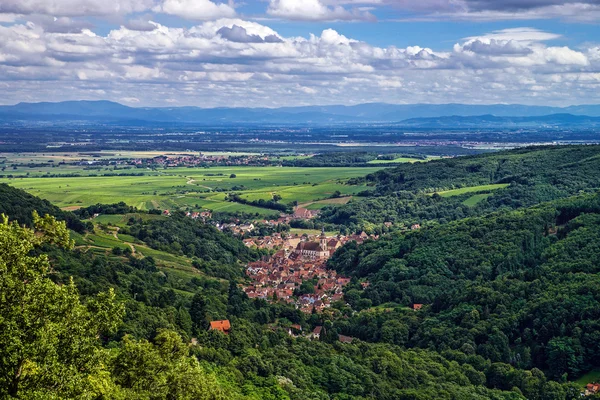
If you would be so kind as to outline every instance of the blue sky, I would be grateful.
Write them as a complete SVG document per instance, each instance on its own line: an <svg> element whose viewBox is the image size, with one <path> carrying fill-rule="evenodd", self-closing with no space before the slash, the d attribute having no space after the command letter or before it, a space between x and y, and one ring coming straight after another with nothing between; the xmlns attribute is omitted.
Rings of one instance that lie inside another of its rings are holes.
<svg viewBox="0 0 600 400"><path fill-rule="evenodd" d="M266 106L322 104L354 104L366 102L419 103L463 102L476 104L513 103L560 105L599 103L600 99L600 5L597 0L252 0L241 1L185 0L1 0L0 5L0 89L4 94L0 102L10 104L22 101L51 101L79 99L107 99L131 105Z"/></svg>

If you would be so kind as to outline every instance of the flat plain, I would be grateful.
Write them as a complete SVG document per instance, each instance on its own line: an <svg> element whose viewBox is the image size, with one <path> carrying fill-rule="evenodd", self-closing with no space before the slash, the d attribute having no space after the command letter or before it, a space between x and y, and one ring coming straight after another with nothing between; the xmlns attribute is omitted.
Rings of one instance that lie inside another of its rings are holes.
<svg viewBox="0 0 600 400"><path fill-rule="evenodd" d="M272 210L226 201L226 192L235 192L249 200L271 200L275 194L280 195L283 203L297 202L304 203L326 200L338 192L342 196L350 196L364 190L365 186L352 186L345 183L349 178L358 177L377 171L381 167L365 168L319 168L246 166L195 168L174 168L154 170L113 168L91 176L85 166L71 166L52 168L54 176L16 174L11 178L1 178L0 182L4 182L47 200L60 207L72 209L99 203L112 203L123 201L142 210L157 209L207 209L215 211L232 212L240 211L265 215L274 214ZM102 176L106 174L142 174L142 176ZM66 173L81 176L55 176Z"/></svg>

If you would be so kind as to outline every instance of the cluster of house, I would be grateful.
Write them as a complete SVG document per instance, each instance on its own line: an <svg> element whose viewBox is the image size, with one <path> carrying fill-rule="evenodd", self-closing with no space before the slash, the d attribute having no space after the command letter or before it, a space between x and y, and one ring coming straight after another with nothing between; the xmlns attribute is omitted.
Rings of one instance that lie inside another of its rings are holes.
<svg viewBox="0 0 600 400"><path fill-rule="evenodd" d="M261 224L270 227L275 227L282 224L289 224L291 221L301 219L310 219L314 218L318 215L319 211L313 211L305 209L306 208L297 207L293 214L281 214L278 219L266 220L256 220L251 223L236 221L227 223L223 222L224 223L219 222L215 224L216 228L222 231L226 229L238 235L244 235L253 232L256 228L256 224ZM273 245L265 246L264 248L275 248L279 246L283 246L283 242ZM257 241L255 244L248 243L249 248L256 244L256 247L263 248L261 244ZM211 215L207 218L201 217L205 220L211 218ZM192 213L191 216L193 217L198 213ZM272 238L266 238L268 242Z"/></svg>
<svg viewBox="0 0 600 400"><path fill-rule="evenodd" d="M318 240L318 236L312 235L300 236L299 234L289 235L276 232L269 236L248 238L243 240L244 244L248 247L256 247L260 249L283 249L288 256L292 256L299 245L306 255L316 255L311 248L316 248L316 244ZM375 240L379 239L379 235L367 235L364 231L359 234L354 234L346 236L340 235L333 237L327 238L327 247L330 253L327 258L333 254L338 248L349 242L354 241L360 244L369 239Z"/></svg>
<svg viewBox="0 0 600 400"><path fill-rule="evenodd" d="M282 241L283 245L273 256L266 260L249 263L245 272L251 282L243 289L250 298L260 298L269 301L280 301L292 304L305 313L320 312L329 307L335 302L343 300L343 287L350 282L350 278L338 276L336 271L327 269L326 264L327 259L340 247L349 240L365 241L369 236L365 234L354 237L327 237L323 231L318 238L296 237L272 240L270 245ZM314 287L307 293L296 292L305 281L314 281ZM247 241L247 245L256 243Z"/></svg>
<svg viewBox="0 0 600 400"><path fill-rule="evenodd" d="M225 155L208 155L200 153L192 155L163 155L150 158L137 158L126 162L131 165L142 166L146 165L150 166L169 167L185 167L202 166L208 164L214 164L231 166L238 165L265 165L270 163L269 157L260 155L233 156Z"/></svg>
<svg viewBox="0 0 600 400"><path fill-rule="evenodd" d="M189 217L194 220L201 219L205 221L212 218L212 212L208 211L204 211L200 212L187 212L185 216Z"/></svg>
<svg viewBox="0 0 600 400"><path fill-rule="evenodd" d="M586 385L585 390L583 394L586 396L594 396L598 394L600 394L600 383L593 382L595 383L590 383Z"/></svg>

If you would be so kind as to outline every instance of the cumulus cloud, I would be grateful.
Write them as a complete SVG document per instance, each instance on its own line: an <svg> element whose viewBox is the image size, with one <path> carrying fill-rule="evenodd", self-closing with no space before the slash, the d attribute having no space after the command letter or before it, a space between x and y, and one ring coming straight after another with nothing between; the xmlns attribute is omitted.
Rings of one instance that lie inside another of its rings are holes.
<svg viewBox="0 0 600 400"><path fill-rule="evenodd" d="M157 28L157 25L151 21L150 17L143 18L139 18L131 19L127 21L124 25L127 29L131 30L140 31L151 31Z"/></svg>
<svg viewBox="0 0 600 400"><path fill-rule="evenodd" d="M409 19L437 20L443 19L491 21L496 20L527 20L556 18L577 21L593 22L600 20L600 5L597 0L450 0L422 0L417 2L410 0L377 0L373 2L381 6L387 6L414 13Z"/></svg>
<svg viewBox="0 0 600 400"><path fill-rule="evenodd" d="M233 42L244 43L280 43L284 41L276 35L272 34L265 36L264 38L259 35L255 34L248 34L245 28L234 24L231 28L225 26L219 29L217 32L220 36L228 40Z"/></svg>
<svg viewBox="0 0 600 400"><path fill-rule="evenodd" d="M55 16L104 16L123 15L136 12L141 12L147 10L153 6L153 0L54 0L50 1L46 0L2 0L0 3L0 13L13 14L41 14Z"/></svg>
<svg viewBox="0 0 600 400"><path fill-rule="evenodd" d="M348 9L336 4L329 5L321 0L305 0L301 1L293 0L271 0L267 12L271 16L294 20L318 21L351 20L373 20L374 16L369 11L357 8Z"/></svg>
<svg viewBox="0 0 600 400"><path fill-rule="evenodd" d="M375 46L330 29L305 37L288 37L281 35L266 25L237 18L229 18L207 21L191 27L171 27L152 21L128 22L102 36L86 27L58 32L39 23L15 23L8 26L0 25L0 82L8 85L3 101L48 100L58 92L65 98L81 98L140 99L140 105L159 105L169 98L181 104L199 104L204 106L247 105L275 106L287 104L374 102L461 102L524 102L530 95L547 102L581 102L600 101L600 51L596 45L583 50L548 45L548 40L557 35L527 28L499 31L463 39L447 52L416 45L403 48Z"/></svg>
<svg viewBox="0 0 600 400"><path fill-rule="evenodd" d="M154 11L177 16L182 18L196 20L207 20L235 16L236 12L232 4L224 3L218 3L208 0L164 0L162 4L154 8Z"/></svg>

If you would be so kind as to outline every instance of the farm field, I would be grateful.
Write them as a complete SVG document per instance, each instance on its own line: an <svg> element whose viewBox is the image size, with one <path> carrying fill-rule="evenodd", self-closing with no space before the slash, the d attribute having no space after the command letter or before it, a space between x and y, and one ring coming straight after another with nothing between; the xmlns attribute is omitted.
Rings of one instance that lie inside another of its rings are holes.
<svg viewBox="0 0 600 400"><path fill-rule="evenodd" d="M510 184L491 184L489 185L485 185L470 187L461 188L452 190L436 192L443 197L448 197L457 196L470 193L488 192L508 187Z"/></svg>
<svg viewBox="0 0 600 400"><path fill-rule="evenodd" d="M463 204L470 207L474 206L484 200L491 196L491 193L483 193L481 194L476 194L463 201Z"/></svg>
<svg viewBox="0 0 600 400"><path fill-rule="evenodd" d="M324 200L333 203L344 200L334 199L327 200L337 191L343 196L351 196L365 189L363 186L350 186L345 184L346 179L362 176L377 171L381 167L365 168L312 168L290 167L254 167L236 166L232 167L191 168L174 168L158 171L145 171L143 176L28 177L2 178L0 182L25 190L32 194L48 200L59 207L71 209L101 203L107 204L122 201L141 210L158 209L180 209L191 210L206 209L223 212L236 212L240 211L262 215L270 215L277 213L272 210L231 202L225 200L226 192L235 192L249 200L271 200L275 194L280 195L283 203L310 203Z"/></svg>

